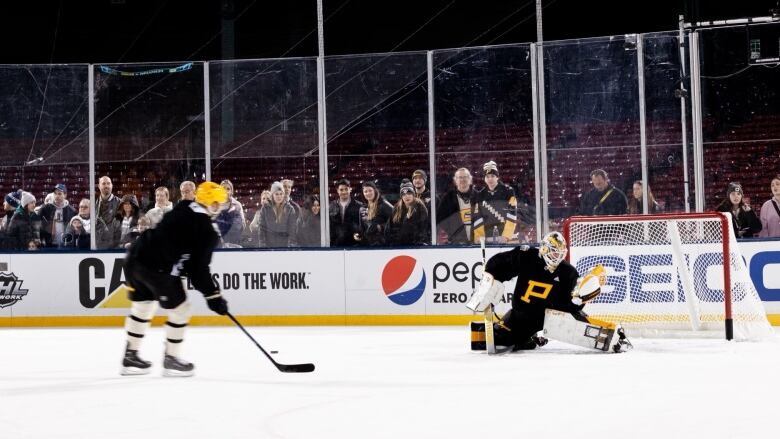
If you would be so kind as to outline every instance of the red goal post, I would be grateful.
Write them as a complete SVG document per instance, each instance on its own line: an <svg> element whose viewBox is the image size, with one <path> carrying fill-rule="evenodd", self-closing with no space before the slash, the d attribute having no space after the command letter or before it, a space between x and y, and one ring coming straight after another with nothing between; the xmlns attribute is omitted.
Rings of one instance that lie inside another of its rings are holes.
<svg viewBox="0 0 780 439"><path fill-rule="evenodd" d="M607 270L608 280L599 297L587 306L585 311L600 318L655 335L722 333L729 340L735 337L739 339L756 339L771 334L772 330L738 247L731 225L730 215L716 212L643 215L595 216L575 216L564 220L563 231L569 250L567 258L582 274L600 262Z"/></svg>

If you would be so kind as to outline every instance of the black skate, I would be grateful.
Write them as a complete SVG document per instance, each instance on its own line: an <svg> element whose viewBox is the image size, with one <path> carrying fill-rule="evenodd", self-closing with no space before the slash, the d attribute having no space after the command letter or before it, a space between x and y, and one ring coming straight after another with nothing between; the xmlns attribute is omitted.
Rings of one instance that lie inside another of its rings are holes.
<svg viewBox="0 0 780 439"><path fill-rule="evenodd" d="M188 377L194 375L194 365L174 356L166 354L164 358L163 368L163 376L170 377Z"/></svg>
<svg viewBox="0 0 780 439"><path fill-rule="evenodd" d="M618 326L617 331L619 338L618 343L613 346L613 351L617 353L624 352L628 351L633 349L633 345L628 339L623 328Z"/></svg>
<svg viewBox="0 0 780 439"><path fill-rule="evenodd" d="M519 343L514 345L512 349L513 352L524 350L533 350L538 347L542 347L548 343L548 339L542 336L538 335L533 335L527 340L523 343Z"/></svg>
<svg viewBox="0 0 780 439"><path fill-rule="evenodd" d="M150 373L151 363L142 359L138 355L138 350L131 350L128 345L122 363L122 367L119 374L126 376L135 375L144 375Z"/></svg>

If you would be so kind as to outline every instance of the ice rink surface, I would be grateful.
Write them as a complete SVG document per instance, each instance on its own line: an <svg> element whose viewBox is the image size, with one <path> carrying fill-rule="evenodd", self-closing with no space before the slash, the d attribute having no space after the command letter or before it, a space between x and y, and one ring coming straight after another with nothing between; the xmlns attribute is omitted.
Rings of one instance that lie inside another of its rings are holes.
<svg viewBox="0 0 780 439"><path fill-rule="evenodd" d="M265 349L280 351L275 357L280 363L315 362L317 370L309 374L284 374L277 371L237 327L191 328L185 341L183 357L196 363L196 376L189 378L164 378L159 375L163 343L163 329L154 327L148 333L140 354L155 363L151 376L125 377L117 375L124 346L123 329L0 329L0 437L9 439L100 438L189 438L523 438L772 438L780 435L780 410L777 402L780 389L780 335L768 341L735 343L718 340L680 340L634 339L635 350L624 354L601 354L552 342L538 351L514 353L492 358L469 351L466 327L248 327Z"/></svg>

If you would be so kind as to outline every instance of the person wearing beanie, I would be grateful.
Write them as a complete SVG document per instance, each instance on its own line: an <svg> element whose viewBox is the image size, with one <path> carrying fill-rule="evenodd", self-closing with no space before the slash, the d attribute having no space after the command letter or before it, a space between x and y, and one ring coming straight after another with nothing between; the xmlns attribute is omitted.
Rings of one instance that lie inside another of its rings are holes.
<svg viewBox="0 0 780 439"><path fill-rule="evenodd" d="M500 181L497 165L493 160L483 164L484 179L486 186L476 194L476 204L473 217L474 237L474 242L478 243L481 237L485 237L489 243L505 243L514 238L517 222L517 201L514 189Z"/></svg>
<svg viewBox="0 0 780 439"><path fill-rule="evenodd" d="M19 191L9 193L5 195L3 204L4 214L0 222L0 231L6 231L9 225L10 225L10 221L16 210L19 206L19 198L21 195L21 190L17 190Z"/></svg>
<svg viewBox="0 0 780 439"><path fill-rule="evenodd" d="M30 250L40 248L40 234L41 222L40 218L35 212L36 199L34 195L28 192L22 191L20 197L20 203L11 219L10 223L8 227L5 246L9 249L22 250Z"/></svg>
<svg viewBox="0 0 780 439"><path fill-rule="evenodd" d="M476 205L476 194L472 184L472 177L470 171L465 168L460 168L454 173L453 182L455 187L447 192L437 204L437 227L444 232L447 240L440 243L463 244L469 244L473 242L472 216Z"/></svg>
<svg viewBox="0 0 780 439"><path fill-rule="evenodd" d="M762 225L754 210L745 201L741 184L737 182L730 182L727 187L726 194L726 198L717 206L716 210L720 212L726 212L731 214L732 227L737 238L752 238L762 230Z"/></svg>
<svg viewBox="0 0 780 439"><path fill-rule="evenodd" d="M61 183L54 186L53 198L52 203L43 205L39 212L41 219L41 242L44 247L59 247L62 243L62 237L66 230L71 220L77 213L75 209L69 205L67 198L67 189L65 185Z"/></svg>
<svg viewBox="0 0 780 439"><path fill-rule="evenodd" d="M427 209L424 204L415 194L415 188L413 184L406 179L400 186L400 199L396 204L393 209L392 215L387 225L386 236L387 243L391 245L416 246L430 244L430 224Z"/></svg>
<svg viewBox="0 0 780 439"><path fill-rule="evenodd" d="M421 169L418 169L413 172L411 181L415 188L415 196L423 201L427 208L430 212L430 208L431 196L430 191L427 187L427 175L425 171Z"/></svg>
<svg viewBox="0 0 780 439"><path fill-rule="evenodd" d="M362 193L366 201L366 205L360 208L360 231L356 234L355 238L361 245L374 246L380 246L385 244L385 229L388 221L392 215L393 211L393 207L390 203L386 201L376 184L372 181L365 181L362 185Z"/></svg>
<svg viewBox="0 0 780 439"><path fill-rule="evenodd" d="M297 215L294 208L289 202L282 183L277 181L271 185L271 202L261 207L259 218L259 225L257 230L258 236L258 245L261 247L276 247L280 248L296 246L297 230Z"/></svg>

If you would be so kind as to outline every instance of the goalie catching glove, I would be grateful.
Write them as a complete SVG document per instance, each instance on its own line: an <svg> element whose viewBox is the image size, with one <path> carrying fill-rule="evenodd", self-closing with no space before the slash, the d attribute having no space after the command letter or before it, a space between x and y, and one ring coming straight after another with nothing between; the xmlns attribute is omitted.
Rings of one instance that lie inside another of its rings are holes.
<svg viewBox="0 0 780 439"><path fill-rule="evenodd" d="M602 265L598 264L586 275L578 279L577 285L572 292L572 302L577 305L582 305L595 299L601 293L601 287L606 284L606 271Z"/></svg>
<svg viewBox="0 0 780 439"><path fill-rule="evenodd" d="M482 312L490 305L496 305L500 302L504 292L504 286L502 282L498 281L488 272L484 272L481 280L475 292L465 306L475 312Z"/></svg>

